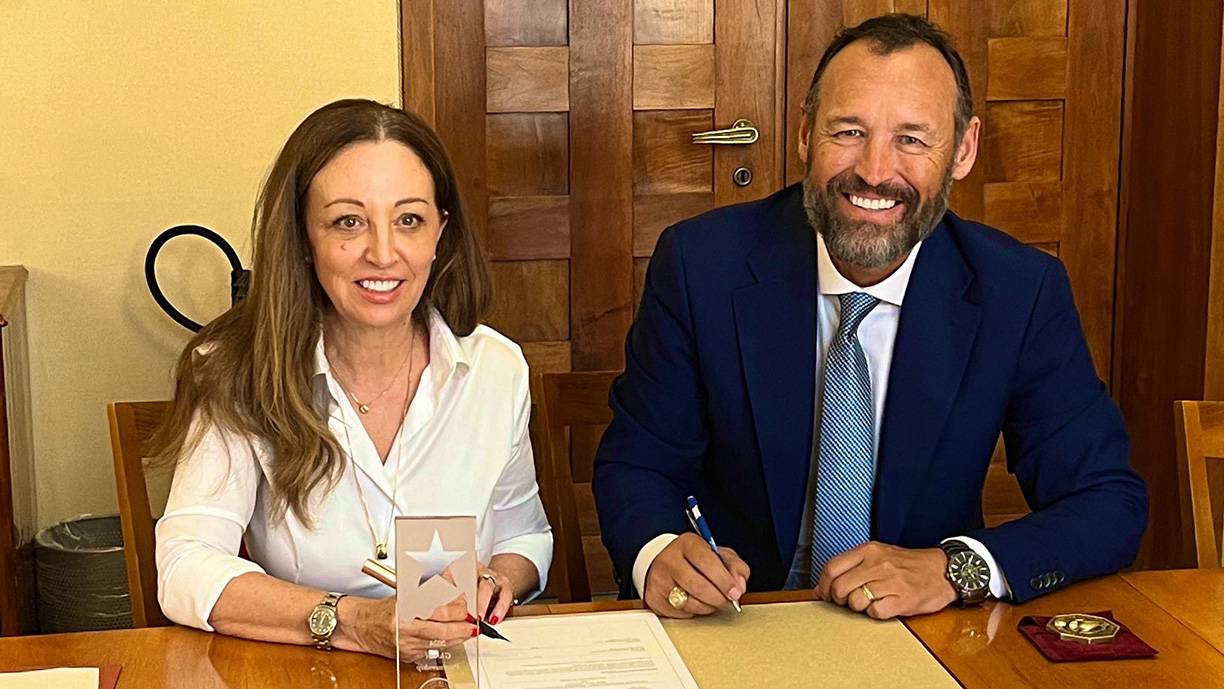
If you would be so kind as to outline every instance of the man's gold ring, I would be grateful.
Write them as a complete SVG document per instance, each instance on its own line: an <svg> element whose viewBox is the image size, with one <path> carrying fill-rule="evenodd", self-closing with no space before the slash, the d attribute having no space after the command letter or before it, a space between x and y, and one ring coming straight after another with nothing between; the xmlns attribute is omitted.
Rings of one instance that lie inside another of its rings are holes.
<svg viewBox="0 0 1224 689"><path fill-rule="evenodd" d="M487 581L494 585L496 587L498 583L495 575L487 572L479 574L480 579Z"/></svg>
<svg viewBox="0 0 1224 689"><path fill-rule="evenodd" d="M689 593L679 586L674 586L669 593L667 597L668 602L673 608L682 609L689 599Z"/></svg>
<svg viewBox="0 0 1224 689"><path fill-rule="evenodd" d="M867 598L869 602L875 602L876 598L866 584L865 584L860 587L861 593Z"/></svg>

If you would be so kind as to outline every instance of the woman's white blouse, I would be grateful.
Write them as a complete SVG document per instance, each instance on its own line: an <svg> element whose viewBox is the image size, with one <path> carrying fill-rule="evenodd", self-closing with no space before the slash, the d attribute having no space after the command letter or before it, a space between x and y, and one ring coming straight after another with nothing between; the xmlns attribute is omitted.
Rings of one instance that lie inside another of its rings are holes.
<svg viewBox="0 0 1224 689"><path fill-rule="evenodd" d="M394 551L394 535L389 528L394 514L425 516L474 515L477 519L477 556L483 563L502 553L518 553L536 565L543 589L552 557L552 536L538 494L528 427L530 412L528 369L519 347L489 327L479 326L468 336L458 339L435 311L430 316L430 360L385 466L353 407L331 373L320 339L316 347L315 402L347 457L342 474L331 492L316 491L308 505L316 527L311 531L290 513L277 523L269 515L269 466L275 461L260 441L207 430L197 449L177 466L165 512L156 527L159 602L166 616L175 622L211 631L209 616L225 585L236 576L258 571L315 589L381 598L394 592L361 572L362 562L373 556L376 542L370 529ZM251 560L236 555L244 537ZM363 493L369 509L369 521L360 501Z"/></svg>

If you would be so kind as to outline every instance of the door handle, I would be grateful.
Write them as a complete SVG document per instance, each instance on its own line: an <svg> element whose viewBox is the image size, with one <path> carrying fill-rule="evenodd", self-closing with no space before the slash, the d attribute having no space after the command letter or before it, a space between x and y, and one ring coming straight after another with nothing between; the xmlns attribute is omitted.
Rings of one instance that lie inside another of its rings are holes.
<svg viewBox="0 0 1224 689"><path fill-rule="evenodd" d="M746 119L737 119L730 128L695 133L691 134L692 144L744 145L751 144L759 140L759 131L751 121Z"/></svg>

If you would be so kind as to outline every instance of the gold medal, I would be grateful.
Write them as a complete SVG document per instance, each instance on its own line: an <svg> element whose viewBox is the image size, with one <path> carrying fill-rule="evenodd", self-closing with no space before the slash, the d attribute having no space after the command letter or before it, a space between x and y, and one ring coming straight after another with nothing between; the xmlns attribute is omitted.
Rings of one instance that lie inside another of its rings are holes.
<svg viewBox="0 0 1224 689"><path fill-rule="evenodd" d="M1108 643L1113 641L1120 630L1120 625L1106 618L1089 614L1075 613L1058 615L1051 618L1047 625L1047 630L1058 634L1062 640L1067 640L1090 644Z"/></svg>

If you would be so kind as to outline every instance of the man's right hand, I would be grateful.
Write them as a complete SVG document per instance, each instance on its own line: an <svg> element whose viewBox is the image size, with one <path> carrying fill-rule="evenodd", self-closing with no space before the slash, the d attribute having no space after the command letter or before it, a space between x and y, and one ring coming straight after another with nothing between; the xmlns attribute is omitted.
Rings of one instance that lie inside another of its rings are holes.
<svg viewBox="0 0 1224 689"><path fill-rule="evenodd" d="M668 617L683 618L709 614L728 606L745 592L750 571L748 565L730 548L720 547L718 555L697 535L691 532L680 535L661 551L652 562L646 575L644 601L657 614ZM676 585L688 592L688 599L682 608L673 607L667 597Z"/></svg>

